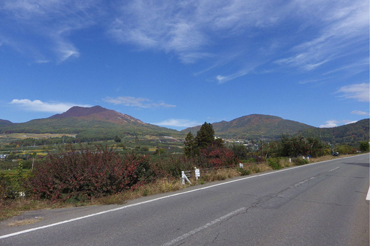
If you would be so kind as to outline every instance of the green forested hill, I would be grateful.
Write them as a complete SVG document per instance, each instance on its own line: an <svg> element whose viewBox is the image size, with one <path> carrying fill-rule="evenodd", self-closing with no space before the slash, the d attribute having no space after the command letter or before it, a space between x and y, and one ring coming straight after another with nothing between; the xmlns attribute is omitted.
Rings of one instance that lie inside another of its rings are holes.
<svg viewBox="0 0 370 246"><path fill-rule="evenodd" d="M262 137L265 139L271 139L271 140L280 138L282 134L286 134L293 135L305 129L313 128L314 127L305 124L289 120L286 120L276 116L254 114L252 115L244 116L233 120L228 122L224 121L212 124L215 131L216 136L226 138L251 139L259 139ZM188 128L182 131L182 132L186 133L190 131L194 134L200 129L200 126L196 126L198 127Z"/></svg>
<svg viewBox="0 0 370 246"><path fill-rule="evenodd" d="M345 125L337 127L331 128L312 128L304 130L298 134L305 136L318 137L322 140L333 144L344 143L352 145L357 145L361 141L369 141L369 119L364 119L354 123Z"/></svg>
<svg viewBox="0 0 370 246"><path fill-rule="evenodd" d="M8 125L8 126L12 124L13 124L13 123L7 120L1 120L0 118L0 126L4 126Z"/></svg>

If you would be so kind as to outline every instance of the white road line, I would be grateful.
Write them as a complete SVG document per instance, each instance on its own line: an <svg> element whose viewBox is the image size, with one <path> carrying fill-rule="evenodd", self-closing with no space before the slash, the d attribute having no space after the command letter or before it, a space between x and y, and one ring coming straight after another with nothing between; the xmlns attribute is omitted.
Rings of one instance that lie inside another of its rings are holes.
<svg viewBox="0 0 370 246"><path fill-rule="evenodd" d="M192 190L165 196L142 202L137 203L121 207L100 212L80 217L51 224L34 228L29 229L13 233L0 236L0 239L2 239L19 235L35 231L52 227L72 222L92 217L103 214L121 210L131 207L138 206L149 203L169 198L186 194L199 191L208 189L223 185L246 180L263 176L270 175L295 169L300 168L306 167L323 163L333 161L335 160L329 160L327 161L320 162L309 164L303 165L289 168L280 170L247 177L235 180L229 181ZM350 157L345 157L340 160L350 158ZM337 160L339 159L334 159Z"/></svg>
<svg viewBox="0 0 370 246"><path fill-rule="evenodd" d="M241 212L245 212L246 210L247 209L243 207L230 213L223 216L204 225L181 236L165 244L162 245L165 246L170 246L187 238L188 237L197 233L215 224L225 220Z"/></svg>
<svg viewBox="0 0 370 246"><path fill-rule="evenodd" d="M367 201L370 201L370 187L369 187L366 198Z"/></svg>
<svg viewBox="0 0 370 246"><path fill-rule="evenodd" d="M341 167L337 167L328 171L331 172L336 170L340 168Z"/></svg>

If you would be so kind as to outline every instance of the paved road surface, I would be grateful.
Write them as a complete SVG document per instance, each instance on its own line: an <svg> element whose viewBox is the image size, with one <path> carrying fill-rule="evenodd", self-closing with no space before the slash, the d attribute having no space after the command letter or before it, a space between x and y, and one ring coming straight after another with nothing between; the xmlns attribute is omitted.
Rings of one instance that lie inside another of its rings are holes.
<svg viewBox="0 0 370 246"><path fill-rule="evenodd" d="M0 229L0 245L38 245L208 245L359 245L369 245L369 202L365 200L369 186L369 155L358 156L302 166L195 187L183 191L139 199L122 206L104 206L50 211L55 216L50 216L32 225ZM29 213L32 217L41 211L34 211Z"/></svg>

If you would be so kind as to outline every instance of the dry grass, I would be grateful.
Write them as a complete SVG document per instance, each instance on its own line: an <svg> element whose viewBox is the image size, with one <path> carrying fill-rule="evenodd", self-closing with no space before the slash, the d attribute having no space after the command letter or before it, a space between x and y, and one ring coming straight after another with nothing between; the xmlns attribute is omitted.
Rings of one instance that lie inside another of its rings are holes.
<svg viewBox="0 0 370 246"><path fill-rule="evenodd" d="M22 220L18 220L12 221L8 223L8 226L12 227L17 226L32 224L37 222L43 219L42 217L36 217L38 218L26 219Z"/></svg>
<svg viewBox="0 0 370 246"><path fill-rule="evenodd" d="M34 200L30 198L17 198L19 199L9 200L0 200L0 221L6 220L12 217L20 215L21 213L26 211L44 209L49 208L53 208L72 207L73 205L74 204L58 203L53 203L47 200Z"/></svg>
<svg viewBox="0 0 370 246"><path fill-rule="evenodd" d="M180 179L168 178L164 178L148 184L141 186L134 190L127 191L117 194L109 196L96 199L93 203L96 204L122 204L129 200L135 199L140 197L152 195L169 192L176 191L184 188L181 183Z"/></svg>
<svg viewBox="0 0 370 246"><path fill-rule="evenodd" d="M348 154L350 155L345 155L333 156L329 155L315 158L310 158L310 163L325 161L330 160L341 158L353 156L355 156L355 154Z"/></svg>

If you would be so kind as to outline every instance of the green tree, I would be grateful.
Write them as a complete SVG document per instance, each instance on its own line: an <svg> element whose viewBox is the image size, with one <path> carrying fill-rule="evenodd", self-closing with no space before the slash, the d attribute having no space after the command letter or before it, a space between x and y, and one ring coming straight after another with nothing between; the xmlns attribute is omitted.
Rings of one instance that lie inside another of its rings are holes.
<svg viewBox="0 0 370 246"><path fill-rule="evenodd" d="M246 147L242 144L233 144L231 147L231 149L233 152L235 156L236 157L242 160L244 160L248 158L248 151Z"/></svg>
<svg viewBox="0 0 370 246"><path fill-rule="evenodd" d="M212 124L210 123L205 122L201 127L197 134L195 138L195 142L196 146L200 149L203 149L208 147L208 145L212 144L213 141L214 143L215 137L215 133Z"/></svg>
<svg viewBox="0 0 370 246"><path fill-rule="evenodd" d="M117 135L114 137L114 141L117 143L121 142L123 140L118 136Z"/></svg>
<svg viewBox="0 0 370 246"><path fill-rule="evenodd" d="M324 155L325 151L324 153L325 145L317 138L306 138L302 136L294 137L290 137L286 135L283 135L281 139L280 146L280 150L279 152L280 156L288 156L295 157L300 155L316 157Z"/></svg>
<svg viewBox="0 0 370 246"><path fill-rule="evenodd" d="M365 141L363 141L359 143L359 147L360 151L364 152L368 152L369 150L369 142Z"/></svg>
<svg viewBox="0 0 370 246"><path fill-rule="evenodd" d="M334 149L338 152L340 153L338 154L351 154L355 153L355 149L351 146L344 144L338 146Z"/></svg>
<svg viewBox="0 0 370 246"><path fill-rule="evenodd" d="M190 131L185 138L184 147L184 152L185 156L190 157L190 156L194 156L197 150L197 145L196 147L195 139L192 133Z"/></svg>

